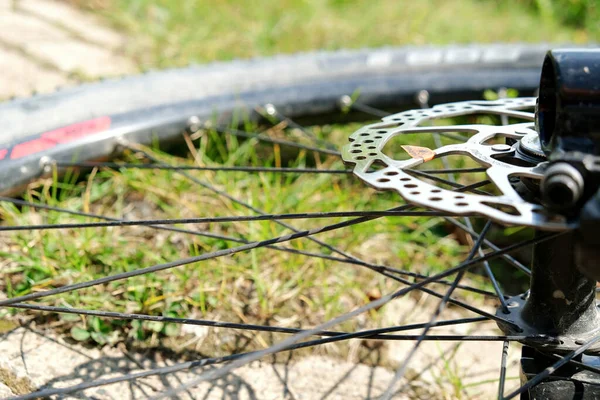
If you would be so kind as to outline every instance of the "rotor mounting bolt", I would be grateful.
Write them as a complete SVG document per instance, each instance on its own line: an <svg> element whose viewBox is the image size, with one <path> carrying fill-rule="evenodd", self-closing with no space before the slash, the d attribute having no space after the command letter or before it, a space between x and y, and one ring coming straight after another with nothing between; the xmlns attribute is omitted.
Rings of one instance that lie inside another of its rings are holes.
<svg viewBox="0 0 600 400"><path fill-rule="evenodd" d="M275 116L277 112L276 107L272 104L266 104L264 107L266 113L271 116Z"/></svg>
<svg viewBox="0 0 600 400"><path fill-rule="evenodd" d="M497 145L493 145L492 148L493 151L504 152L511 150L511 146L506 144L495 144Z"/></svg>

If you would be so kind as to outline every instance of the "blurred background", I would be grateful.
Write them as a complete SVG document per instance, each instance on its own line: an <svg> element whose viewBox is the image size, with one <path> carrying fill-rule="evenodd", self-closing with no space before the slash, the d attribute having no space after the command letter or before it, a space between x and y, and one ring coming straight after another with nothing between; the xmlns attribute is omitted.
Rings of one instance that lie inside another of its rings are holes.
<svg viewBox="0 0 600 400"><path fill-rule="evenodd" d="M360 0L223 0L217 1L171 0L0 0L0 99L53 90L57 87L105 77L129 74L150 69L183 66L188 64L323 49L357 48L374 46L506 42L597 42L600 32L600 6L598 0L427 0L413 1L383 0L376 2Z"/></svg>

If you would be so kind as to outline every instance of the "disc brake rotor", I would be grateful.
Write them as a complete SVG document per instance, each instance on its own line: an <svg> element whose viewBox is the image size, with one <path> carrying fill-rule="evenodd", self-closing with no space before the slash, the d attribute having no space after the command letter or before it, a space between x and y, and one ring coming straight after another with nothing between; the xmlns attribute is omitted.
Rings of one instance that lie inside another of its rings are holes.
<svg viewBox="0 0 600 400"><path fill-rule="evenodd" d="M544 163L533 121L508 125L488 125L476 124L468 125L424 126L429 120L476 114L494 114L534 121L534 113L525 111L535 106L536 98L518 98L493 101L471 101L439 105L428 109L406 111L383 118L382 122L364 126L349 137L350 143L343 147L342 158L346 163L354 165L353 173L371 186L380 190L396 190L408 203L458 215L479 214L504 224L529 226L546 230L564 230L572 227L562 215L548 213L543 206L526 200L517 193L510 180L525 178L534 181L542 179ZM443 188L423 180L423 174L416 175L413 169L421 164L449 155L464 155L474 160L484 168L489 180L497 186L500 194L490 195ZM445 145L435 149L429 149L418 145L402 147L412 157L407 160L396 160L383 152L385 145L399 135L412 134L457 134L471 135L465 142ZM501 161L518 152L539 157L537 162L529 162L529 167ZM488 144L495 138L508 138L507 144ZM373 171L372 165L381 165L381 169Z"/></svg>

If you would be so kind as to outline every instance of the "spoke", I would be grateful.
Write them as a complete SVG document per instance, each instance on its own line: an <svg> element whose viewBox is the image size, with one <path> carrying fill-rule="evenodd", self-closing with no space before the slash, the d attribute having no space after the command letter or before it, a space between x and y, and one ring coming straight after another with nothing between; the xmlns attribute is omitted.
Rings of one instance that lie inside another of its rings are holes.
<svg viewBox="0 0 600 400"><path fill-rule="evenodd" d="M483 264L485 270L491 282L495 292L501 304L504 313L509 314L510 312L504 295L498 283L489 263L486 260ZM467 226L473 231L473 226L470 218L466 217L465 216L464 220ZM478 252L480 256L484 255L483 249L479 246ZM478 238L475 240L483 239L483 233L480 233Z"/></svg>
<svg viewBox="0 0 600 400"><path fill-rule="evenodd" d="M226 127L213 127L209 128L220 133L230 134L231 135L251 139L256 139L262 141L280 145L288 146L304 150L316 152L331 155L339 156L340 152L336 150L330 149L325 149L313 146L305 145L290 141L280 139L272 138L266 135L262 134L250 133Z"/></svg>
<svg viewBox="0 0 600 400"><path fill-rule="evenodd" d="M388 267L376 265L373 267L366 263L350 261L346 260L347 263L353 263L367 267L381 273L385 276L408 285L413 284L407 280L391 274L387 271L390 271L399 274L403 274L424 279L430 278L428 276L416 274L417 273L407 272ZM458 300L450 298L449 302L464 308L477 314L481 315L487 319L494 320L512 326L517 329L520 328L510 321L484 311ZM418 290L437 297L442 297L442 295L430 289L421 286ZM435 283L441 283L449 285L451 283L440 280L436 280ZM474 288L466 287L462 289L473 291L478 291ZM79 290L82 287L77 287L69 290ZM43 296L44 297L53 294L57 294L56 293L49 293ZM11 301L18 301L20 298L15 298ZM93 283L88 286L92 286L100 283ZM490 295L489 291L484 293ZM69 291L67 290L63 290L60 292ZM344 259L338 260L344 262ZM32 295L27 295L24 297L31 296ZM72 286L79 286L76 284Z"/></svg>
<svg viewBox="0 0 600 400"><path fill-rule="evenodd" d="M81 228L115 227L161 225L188 224L220 223L229 222L246 222L309 219L335 218L350 217L372 217L376 218L385 217L428 217L432 216L437 217L443 217L453 215L448 213L433 211L389 211L354 211L332 212L308 213L280 214L265 214L254 216L235 216L170 219L136 220L122 220L99 222L53 224L19 225L17 226L0 226L0 231L46 230Z"/></svg>
<svg viewBox="0 0 600 400"><path fill-rule="evenodd" d="M265 214L265 212L255 207L248 203L234 197L226 192L222 191L207 183L192 176L184 171L176 171L181 175L193 182L211 191L216 194L244 207L258 214ZM354 257L347 253L338 249L337 248L322 241L317 238L309 237L308 239L324 247L329 250L349 259L354 259ZM149 159L157 163L164 164L154 156L143 150L130 147L132 150L137 151L145 155ZM291 230L296 233L299 232L296 228L282 221L275 220L276 223ZM411 204L394 209L394 211L402 211L406 209L412 208ZM367 222L377 217L371 217L355 223Z"/></svg>
<svg viewBox="0 0 600 400"><path fill-rule="evenodd" d="M491 269L489 262L487 261L483 263L485 271L492 283L494 290L496 293L503 309L503 312L507 314L509 313L509 309L504 296L498 283ZM473 225L469 217L464 217L463 219L467 227L471 230L473 230ZM441 147L442 145L441 141L438 135L434 134L434 139L437 147ZM448 168L449 166L448 160L446 158L442 158L442 161L445 168ZM456 180L453 174L448 174L448 179L452 182L456 183ZM481 257L484 253L481 245L478 245L478 252ZM480 241L479 240L483 235L481 232L479 237L477 239L473 236L471 236L474 240Z"/></svg>
<svg viewBox="0 0 600 400"><path fill-rule="evenodd" d="M487 168L446 168L442 169L422 169L418 171L429 174L441 174L464 173L475 173L486 172Z"/></svg>
<svg viewBox="0 0 600 400"><path fill-rule="evenodd" d="M458 135L448 132L437 132L437 135L443 136L460 142L467 142L468 140L468 138L463 136Z"/></svg>
<svg viewBox="0 0 600 400"><path fill-rule="evenodd" d="M253 242L237 247L200 255L166 263L159 264L133 271L126 272L75 284L67 285L57 288L16 297L8 299L0 300L0 306L4 306L85 288L155 272L210 259L231 255L241 252L266 246L271 244L284 242L353 225L362 222L364 217L315 229L303 231L258 242ZM404 290L412 291L430 283L453 274L463 269L467 269L480 262L498 257L503 254L525 247L543 242L557 237L564 233L549 234L509 246L501 250L489 253L484 256L463 263L458 266L425 279L412 285L408 288L400 290L395 297L404 294Z"/></svg>
<svg viewBox="0 0 600 400"><path fill-rule="evenodd" d="M277 118L281 122L285 123L286 125L299 130L301 132L308 138L312 141L317 144L325 147L331 150L335 150L336 148L333 144L327 141L318 138L313 132L301 125L297 123L290 118L282 114L278 111L274 105L270 104L265 106L265 111L269 116ZM255 110L260 113L259 109Z"/></svg>
<svg viewBox="0 0 600 400"><path fill-rule="evenodd" d="M422 333L418 338L416 342L397 370L383 395L381 396L382 400L389 400L393 394L393 390L397 383L404 375L408 364L416 352L429 331L436 323L437 319L444 309L449 299L466 272L466 270L462 270L457 273L455 280L441 300L438 305L430 320L424 328ZM479 251L484 238L491 226L491 221L488 221L484 227L477 241L471 250L466 259L467 262L473 260L473 259Z"/></svg>
<svg viewBox="0 0 600 400"><path fill-rule="evenodd" d="M352 264L365 267L397 281L409 285L413 282L398 277L397 275L412 277L418 279L425 279L430 276L419 274L414 272L402 270L384 265L373 264L359 259L354 260L350 260L333 256L323 255L318 255L313 255L313 256L343 263ZM493 297L497 294L477 288L465 285L458 285L458 289L466 290L471 292ZM442 295L429 289L423 288L420 290L435 296L442 296ZM448 286L452 284L451 282L443 280L437 280L435 284L442 284ZM456 304L469 309L473 308L457 300L455 304ZM455 301L452 298L451 301Z"/></svg>
<svg viewBox="0 0 600 400"><path fill-rule="evenodd" d="M576 360L569 360L569 364L571 364L585 370L598 374L600 374L600 368L591 366ZM548 354L555 359L560 360L563 356L556 354Z"/></svg>
<svg viewBox="0 0 600 400"><path fill-rule="evenodd" d="M465 309L487 318L491 320L512 326L515 330L520 330L520 327L516 324L506 319L479 309L466 303L450 297L447 301L452 304L457 305ZM396 277L385 272L379 272L383 275L390 278L410 286L412 283L405 279L400 278L396 276ZM417 289L428 294L432 295L441 299L445 296L441 294L425 287L422 287ZM449 286L453 286L453 283L442 281ZM461 285L457 285L457 289L461 287ZM440 280L439 280L434 283L440 283ZM492 295L495 297L495 294Z"/></svg>
<svg viewBox="0 0 600 400"><path fill-rule="evenodd" d="M227 166L211 167L203 166L181 165L182 166L148 163L125 163L103 162L70 162L56 161L55 163L58 167L105 168L116 169L123 168L146 169L169 170L185 170L208 171L246 172L262 172L283 173L306 174L349 174L353 172L349 170L335 169L299 168L258 167L244 166Z"/></svg>
<svg viewBox="0 0 600 400"><path fill-rule="evenodd" d="M350 104L350 107L376 117L383 118L392 115L391 113L375 108L371 106L354 101L354 102ZM462 136L453 134L448 132L440 132L438 134L461 142L465 142L469 139ZM422 108L428 108L430 107L426 105L425 107L422 106Z"/></svg>
<svg viewBox="0 0 600 400"><path fill-rule="evenodd" d="M504 313L508 314L509 310L504 296L492 270L488 261L483 263L485 271L489 278L497 295L502 307ZM464 217L463 219L467 227L473 232L473 225L469 217ZM434 140L438 148L442 147L442 143L439 134L434 134ZM442 162L445 168L449 168L449 163L446 157L442 158ZM453 174L449 173L447 176L449 181L456 183L456 180ZM478 247L478 252L481 257L483 254L483 250L481 246ZM428 96L420 98L425 102L428 97ZM426 107L428 105L423 102L422 107ZM470 236L475 240L475 235Z"/></svg>
<svg viewBox="0 0 600 400"><path fill-rule="evenodd" d="M531 271L525 266L513 257L508 254L504 254L502 257L509 263L522 271L529 276L531 276ZM477 233L467 227L454 219L450 218L445 218L446 221L456 226L464 231L476 239L480 236ZM490 248L495 251L499 250L500 248L488 240L486 238L483 243Z"/></svg>
<svg viewBox="0 0 600 400"><path fill-rule="evenodd" d="M253 206L234 197L223 191L218 189L207 183L195 178L184 171L176 171L180 174L193 182L250 210L259 214L265 214L263 211ZM308 237L308 239L346 258L356 260L356 257L349 254L316 238ZM470 185L458 187L455 191L460 192L472 190L480 186L484 186L487 182L481 182ZM141 149L129 146L132 151L137 151L143 154L149 159L157 163L163 164L156 157ZM282 221L275 220L275 222L295 232L299 232L294 227ZM404 211L414 207L411 205L406 205L393 209L393 211ZM370 221L378 217L369 217L357 222L358 223Z"/></svg>
<svg viewBox="0 0 600 400"><path fill-rule="evenodd" d="M493 288L497 295L503 309L503 312L507 314L509 313L509 309L503 294L499 285L488 262L487 261L483 263L486 273L490 279L492 283ZM440 148L443 145L440 138L438 134L434 134L434 140L436 147ZM473 230L473 225L469 217L464 217L463 219L467 227L471 230ZM450 182L456 183L456 180L453 174L448 173L447 177ZM448 158L442 158L442 162L445 168L449 169L449 165ZM480 243L477 250L480 256L484 254ZM482 235L476 239L473 234L472 236L473 240L479 241ZM422 108L427 107L427 103L422 103Z"/></svg>
<svg viewBox="0 0 600 400"><path fill-rule="evenodd" d="M428 276L383 265L379 265L356 259L351 259L338 257L321 253L316 253L292 248L273 245L265 246L270 249L322 259L369 268L374 271L379 273L383 271L410 277L421 279L427 278ZM121 221L121 219L104 216L102 215L77 211L55 207L39 203L35 203L11 198L0 197L0 201L8 202L19 205L39 209L44 209L69 214L111 221ZM189 234L197 236L206 237L247 244L252 242L245 239L233 237L225 235L214 234L209 232L183 229L174 227L149 225L153 228L156 229ZM465 285L459 285L459 289L465 290L488 296L495 296L495 294L481 289ZM442 280L435 282L445 285L449 285L452 283ZM409 284L407 280L400 281Z"/></svg>
<svg viewBox="0 0 600 400"><path fill-rule="evenodd" d="M68 285L58 288L8 299L0 300L0 306L26 301L47 296L98 285L141 275L151 273L193 263L235 254L241 252L268 246L277 243L281 243L313 235L343 228L364 222L374 218L372 217L362 217L329 225L319 228L301 231L261 241L253 242L236 247L217 251L166 263L154 265L149 267L105 277L86 282L76 284Z"/></svg>
<svg viewBox="0 0 600 400"><path fill-rule="evenodd" d="M456 183L452 173L463 172L485 172L487 168L455 169L451 169L446 158L442 158L445 169L439 170L421 170L415 171L417 175L427 177L435 181L448 184L455 187ZM508 306L498 283L488 262L484 262L484 267L486 272L490 279L504 311L508 313ZM350 104L353 106L357 105L357 109L376 115L385 116L389 115L389 114L371 107L362 105L359 103L355 102ZM448 181L437 177L432 177L428 174L442 174L444 173L448 174ZM435 144L438 148L442 146L442 143L439 138L440 132L434 135ZM471 231L473 227L469 218L464 218L466 225ZM429 107L425 99L420 99L422 108L429 108ZM464 142L467 139L458 136L454 138ZM484 254L481 248L479 250L480 255Z"/></svg>
<svg viewBox="0 0 600 400"><path fill-rule="evenodd" d="M117 377L106 379L89 381L76 385L70 387L46 389L24 395L13 397L14 400L28 400L72 393L90 388L104 386L121 382L130 381L151 376L160 375L166 375L186 370L235 361L258 353L261 351L254 351L245 353L185 362L165 367L156 368L141 372L128 374ZM477 341L486 341L490 340L494 341L503 340L514 341L527 340L527 336L492 336L488 337L476 337ZM311 341L292 345L281 351L289 351L307 347L315 346L317 341ZM323 344L348 339L348 337L340 337L321 339L317 340ZM359 338L365 332L356 332L358 333L343 335ZM171 395L170 391L169 393L164 393L154 398L161 398ZM454 340L464 340L458 337ZM174 390L183 391L178 388Z"/></svg>
<svg viewBox="0 0 600 400"><path fill-rule="evenodd" d="M441 158L445 168L438 170L419 170L419 172L427 174L442 174L463 173L486 172L487 168L483 168L454 169L448 168L448 163L446 158ZM370 114L377 116L384 117L390 115L390 114L384 111L373 108L369 106L363 105L355 101L349 105ZM509 255L502 256L510 263L529 275L532 275L529 269ZM506 305L500 291L496 281L491 271L487 272L491 279L498 296L501 300L503 307L506 311ZM442 144L439 140L439 135L445 133L439 132L433 136L437 147L441 147ZM472 226L466 227L462 226L460 227L476 239L475 234L472 230ZM484 243L492 249L497 250L498 248L486 239ZM421 101L421 107L425 109L429 107L426 101ZM446 220L452 223L460 225L458 222L446 217ZM506 125L506 115L502 115L502 119L503 125ZM456 137L457 140L466 141L466 139L461 137ZM453 180L453 178L450 174L449 179ZM470 225L469 221L466 225ZM600 288L596 290L600 292ZM360 107L366 107L363 109ZM489 264L487 269L489 269Z"/></svg>
<svg viewBox="0 0 600 400"><path fill-rule="evenodd" d="M376 117L383 118L392 115L388 112L362 103L357 102L359 101L355 101L350 104L350 107L362 112L369 114Z"/></svg>
<svg viewBox="0 0 600 400"><path fill-rule="evenodd" d="M75 284L62 286L62 287L3 300L0 300L0 306L7 305L80 289L107 283L132 277L155 272L193 263L235 254L241 252L258 248L265 247L272 244L285 242L317 234L335 230L361 223L374 217L361 217L355 219L341 222L314 229L302 231L265 240L256 242L252 242L241 246L217 251L166 263L159 264L133 271L126 272L89 281ZM552 237L556 237L558 234L553 235L548 235L508 247L506 249L486 255L481 260L498 257L496 256L530 244L538 243ZM449 275L444 275L437 277L430 277L416 284L416 287L421 287L426 284Z"/></svg>
<svg viewBox="0 0 600 400"><path fill-rule="evenodd" d="M465 186L462 186L458 184L456 184L457 190L455 191L460 192L469 192L469 191L480 194L488 195L490 195L485 192L480 192L482 191L474 190L480 187L485 186L491 182L489 180L485 180L483 181Z"/></svg>
<svg viewBox="0 0 600 400"><path fill-rule="evenodd" d="M217 370L213 370L203 374L192 381L180 387L164 393L161 397L168 397L188 388L193 387L202 382L219 378L227 374L234 369L268 355L281 351L296 342L309 336L314 332L327 329L372 309L382 306L393 299L406 294L438 279L443 278L467 269L483 261L495 258L502 254L557 237L564 233L555 233L546 235L509 246L501 251L490 253L483 257L478 257L454 267L408 287L386 295L359 308L320 325L313 330L309 330L293 336L267 349L256 352L234 361L227 365Z"/></svg>
<svg viewBox="0 0 600 400"><path fill-rule="evenodd" d="M553 237L551 235L525 242L514 248L501 249L492 247L493 252L486 254L481 249L482 244L487 244L485 234L489 228L490 222L477 238L477 242L466 261L453 269L457 276L453 282L440 280L451 275L444 273L429 277L417 274L414 276L425 280L414 284L405 280L409 287L388 295L389 297L383 304L413 290L428 291L423 285L434 283L449 285L448 291L443 295L430 290L428 293L442 297L435 314L429 322L398 327L352 333L330 331L311 329L299 329L201 320L96 311L15 303L14 301L35 299L114 281L187 264L263 247L306 254L311 253L278 247L267 243L279 243L304 237L310 238L315 234L328 231L387 216L427 216L448 217L444 213L424 211L400 211L408 208L400 207L394 211L356 211L325 213L287 214L265 214L249 206L249 208L263 215L256 216L197 218L191 219L130 221L100 217L110 222L94 223L51 225L39 225L20 227L0 227L1 230L48 229L60 229L72 227L83 228L92 227L146 225L160 229L167 228L155 225L169 224L183 224L217 222L235 222L268 221L291 219L305 219L351 217L361 217L354 220L342 222L343 226L336 224L313 230L300 231L288 226L296 233L262 241L252 242L241 239L229 238L246 244L235 248L219 251L169 263L155 265L139 270L103 278L93 281L61 288L33 294L0 301L0 306L7 306L42 311L89 315L110 318L152 320L179 323L184 323L249 330L288 333L297 335L287 347L280 347L278 351L286 351L315 345L319 341L323 343L355 338L362 338L392 340L407 340L418 341L401 367L402 373L409 359L417 349L420 343L427 340L494 341L504 341L505 347L511 341L528 339L528 336L475 336L453 335L428 335L427 333L431 327L487 320L492 317L481 317L460 320L436 321L447 302L462 303L450 297L456 288L468 288L458 283L471 266L481 262L485 264L497 294L504 306L506 302L486 260L501 256L508 257L508 252ZM350 171L301 168L235 167L194 167L190 166L180 167L161 164L76 163L57 163L62 167L87 167L165 169L180 171L187 170L258 172L299 173L319 173L346 174ZM239 361L242 365L265 354L272 354L276 351L259 351L186 363L180 365L188 364L184 369L226 362ZM312 254L310 255L358 265L373 265L350 256L346 259L324 255ZM485 181L467 186L457 184L451 185L461 191L472 191L476 193L488 194L475 189L490 183L490 181ZM425 329L421 335L392 335L387 333L420 328ZM451 182L429 175L459 170L445 169L444 172L417 171L431 179L451 184ZM307 342L297 343L295 342L311 335L324 336L329 338ZM410 273L383 266L378 266L383 271L401 275ZM306 133L305 129L286 117L277 114L277 116L284 119L290 126L294 126ZM164 395L168 395L191 387L196 384L192 382ZM140 378L140 374L130 374L129 377L112 378L127 380ZM81 390L81 385L76 389L70 388L50 390L72 390L59 393L70 393L76 390ZM175 370L166 370L177 366L161 369L161 374L175 372ZM334 326L339 318L320 326ZM246 204L228 195L230 199L242 205ZM481 172L474 169L463 169L463 172ZM218 372L221 376L236 367L232 367L224 372ZM82 385L90 385L99 386L92 382L84 382ZM314 140L318 140L312 133L308 132ZM117 382L110 379L101 382L113 381L105 384ZM312 151L326 152L321 148ZM193 234L200 234L193 231L184 231ZM368 310L379 306L370 306L370 302ZM482 290L478 293L491 294ZM474 258L478 251L480 258ZM333 250L341 254L346 255L338 250ZM210 375L212 371L200 377ZM146 371L141 374L159 370Z"/></svg>
<svg viewBox="0 0 600 400"><path fill-rule="evenodd" d="M419 335L382 335L382 338L386 340L415 341L420 339L427 341L469 341L482 342L507 341L505 340L514 341L519 341L532 339L536 338L541 341L544 340L538 337L540 336L518 335L508 335L510 336L502 335L425 335L427 336ZM371 336L364 336L368 331L364 331L356 338L366 338L371 339ZM343 339L340 335L334 337L337 341L352 338L345 335ZM330 338L326 343L332 342ZM304 343L302 343L305 348Z"/></svg>
<svg viewBox="0 0 600 400"><path fill-rule="evenodd" d="M461 185L461 184L444 179L437 176L426 173L420 170L412 169L404 170L404 172L415 174L440 183L446 184L452 187L457 188L469 187L468 191L472 191L474 193L487 196L493 196L492 194L479 190L475 188L487 185L491 183L491 181L487 180L482 181L472 185L466 186Z"/></svg>
<svg viewBox="0 0 600 400"><path fill-rule="evenodd" d="M499 100L500 99L504 99L508 97L508 93L507 88L499 88L497 92ZM508 125L509 120L507 115L503 113L500 114L501 122L503 126Z"/></svg>
<svg viewBox="0 0 600 400"><path fill-rule="evenodd" d="M509 310L505 298L489 264L486 260L483 264L485 270L490 280L500 302L504 313L508 314ZM463 219L467 227L471 230L473 230L473 225L469 217L464 217ZM441 141L438 135L434 134L434 139L437 147L441 147L442 145ZM456 184L455 176L449 173L447 176L449 181ZM445 168L448 168L449 166L448 160L446 158L442 158L442 162ZM478 252L481 257L484 253L481 245L478 245ZM473 240L479 241L483 235L481 234L477 239L472 235Z"/></svg>
<svg viewBox="0 0 600 400"><path fill-rule="evenodd" d="M487 261L483 263L485 271L489 278L500 302L504 312L508 315L509 311L505 298L489 264ZM474 235L470 236L475 240L480 243L477 250L481 257L484 253L480 241L482 234L476 239ZM440 148L443 145L438 134L433 135L436 147ZM473 225L469 217L464 217L463 219L467 227L473 232ZM448 181L455 185L456 179L452 173L448 173L447 176ZM444 157L442 160L443 166L447 169L449 169L449 164L448 159ZM426 103L422 103L422 108L428 107Z"/></svg>
<svg viewBox="0 0 600 400"><path fill-rule="evenodd" d="M502 352L501 365L499 382L498 397L499 400L502 400L504 394L504 390L506 377L507 361L509 345L509 341L505 341L503 344Z"/></svg>
<svg viewBox="0 0 600 400"><path fill-rule="evenodd" d="M271 245L265 247L277 250L318 258L366 267L387 277L408 285L412 284L408 280L400 278L396 275L408 276L419 279L426 279L428 276L412 272L405 271L390 267L371 263L356 259L352 260L323 254L315 253L278 246ZM488 313L470 305L455 299L450 299L450 302L461 307L490 319L510 325L514 325L511 322ZM58 211L112 220L117 220L93 214L60 209L44 205L15 200L17 204L25 205L42 208L47 208ZM239 243L252 243L247 240L227 237L221 235L205 234L200 232L184 230L177 230L182 232L212 237L217 236L222 239L235 241ZM489 296L493 296L495 294L476 288L459 284L460 289ZM442 298L442 295L428 288L421 288L420 290L431 295ZM436 283L447 285L451 285L453 283L441 280L436 281ZM7 199L11 201L15 199Z"/></svg>
<svg viewBox="0 0 600 400"><path fill-rule="evenodd" d="M488 262L484 262L483 264L486 272L492 283L494 289L501 304L504 313L509 314L510 312L504 295L494 275Z"/></svg>
<svg viewBox="0 0 600 400"><path fill-rule="evenodd" d="M105 318L129 320L141 320L190 325L204 326L251 331L256 331L293 334L304 332L304 329L261 325L196 319L148 315L142 314L102 311L73 308L40 305L24 303L17 303L9 306L13 308L25 309L37 311L70 314L94 316ZM369 334L360 338L390 340L406 340L407 336L383 335L387 333L418 329L424 327L427 323L419 323L408 325L391 327L387 328L374 329L369 331L362 331ZM483 317L477 317L475 318L466 318L440 321L437 326L450 326L471 323L486 321L490 319ZM316 336L333 337L347 335L347 332L324 331L320 331L312 334Z"/></svg>
<svg viewBox="0 0 600 400"><path fill-rule="evenodd" d="M464 263L450 270L432 277L374 301L352 312L320 326L297 335L268 349L255 352L210 359L188 362L168 367L156 369L109 379L87 382L67 388L45 390L18 397L22 400L50 396L56 394L70 393L88 388L106 385L114 383L132 380L148 376L171 373L214 363L232 361L225 371L221 370L211 371L208 377L206 373L200 377L202 381L228 373L230 370L266 355L281 351L290 345L298 346L295 342L316 333L327 329L327 328L368 310L381 306L392 299L398 297L426 284L445 277L464 268L468 268L481 260L475 259L468 263ZM488 259L494 258L504 253L547 240L561 235L558 233L545 236L510 246L500 251L486 255ZM524 340L529 338L520 336L506 337L504 340ZM344 334L336 337L320 340L344 340ZM190 387L200 383L195 381L184 385ZM175 388L175 393L188 388ZM15 298L13 304L24 299ZM356 333L351 335L360 335ZM237 360L237 364L233 363Z"/></svg>
<svg viewBox="0 0 600 400"><path fill-rule="evenodd" d="M575 350L574 350L563 356L557 361L532 378L522 386L505 397L504 399L510 399L524 392L538 384L548 377L561 367L571 361L576 357L583 353L589 348L600 340L600 334L585 343Z"/></svg>
<svg viewBox="0 0 600 400"><path fill-rule="evenodd" d="M35 203L27 201L0 196L0 202L7 202L22 206L58 212L73 215L99 219L107 221L127 221L119 218L110 217L97 214L79 211L71 210L39 203ZM190 234L192 235L219 239L241 243L249 243L249 241L243 239L222 235L216 234L209 232L193 230L188 230L175 227L167 226L147 225L154 229ZM293 249L288 249L276 246L271 246L271 248L286 251L296 251Z"/></svg>

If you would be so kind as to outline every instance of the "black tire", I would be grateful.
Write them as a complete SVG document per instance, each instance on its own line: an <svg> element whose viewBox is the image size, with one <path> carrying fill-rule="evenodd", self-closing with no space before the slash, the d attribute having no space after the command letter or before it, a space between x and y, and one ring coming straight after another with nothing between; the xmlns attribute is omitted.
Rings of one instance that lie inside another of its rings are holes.
<svg viewBox="0 0 600 400"><path fill-rule="evenodd" d="M485 88L515 87L524 95L531 94L538 84L540 67L548 45L511 45L387 48L370 50L323 52L215 64L162 71L86 84L49 94L13 100L0 105L2 132L0 136L0 194L14 193L24 184L43 174L45 160L72 159L75 152L79 160L94 159L108 155L114 151L117 138L126 136L143 143L150 142L153 130L160 127L160 140L178 136L192 115L202 119L217 117L226 120L233 110L242 106L250 108L268 103L274 104L282 113L292 117L321 114L339 110L340 97L360 92L360 102L380 107L413 105L416 92L427 89L432 103L479 98Z"/></svg>

